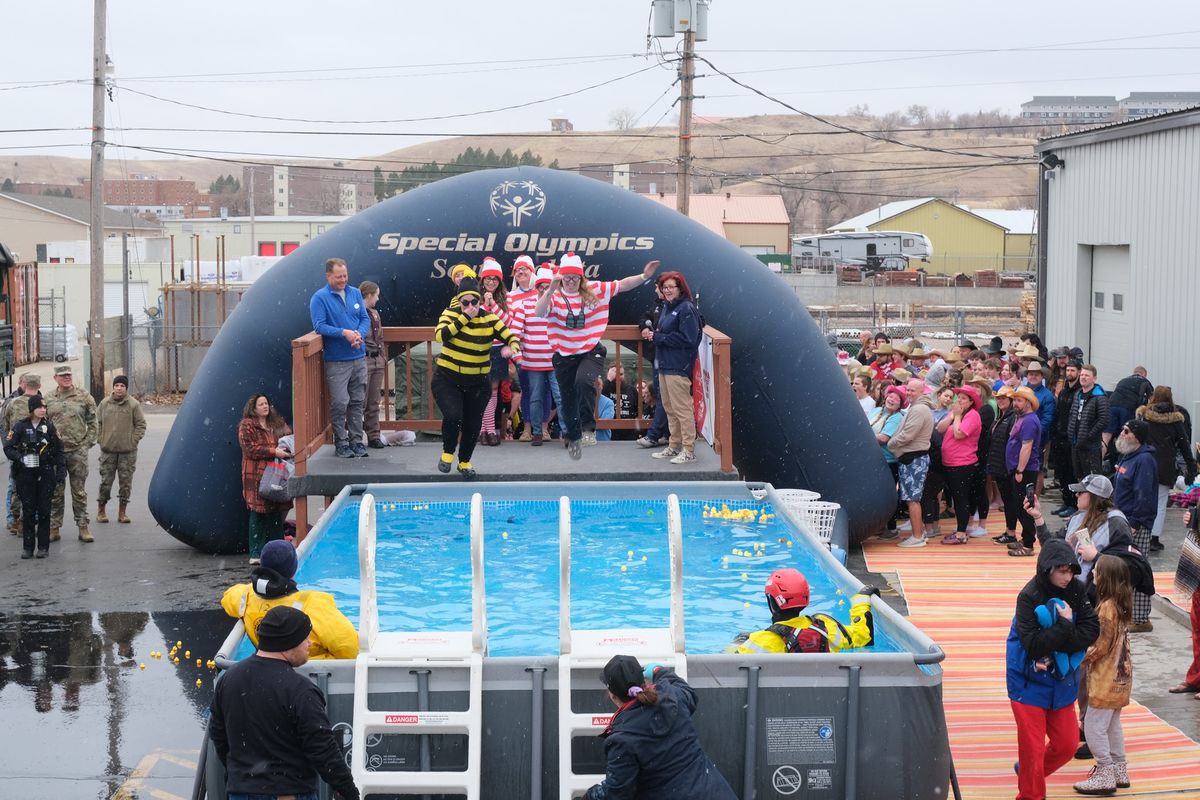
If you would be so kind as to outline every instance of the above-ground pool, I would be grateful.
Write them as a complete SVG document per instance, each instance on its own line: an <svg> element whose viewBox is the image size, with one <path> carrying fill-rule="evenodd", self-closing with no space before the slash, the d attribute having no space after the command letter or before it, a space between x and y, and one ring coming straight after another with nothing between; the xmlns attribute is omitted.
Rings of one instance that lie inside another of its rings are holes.
<svg viewBox="0 0 1200 800"><path fill-rule="evenodd" d="M874 596L875 645L838 654L723 654L736 633L758 630L770 623L762 588L771 571L788 565L805 573L812 591L808 612L824 612L848 623L849 599L862 585L778 504L773 489L757 500L748 485L732 482L636 483L477 483L351 486L336 498L300 548L299 587L331 592L344 613L360 627L359 511L364 494L374 498L376 589L379 631L462 631L472 628L471 496L481 494L487 649L482 668L482 768L489 799L559 797L559 744L570 740L570 764L575 773L603 772L603 745L593 736L559 738L560 496L570 497L570 624L574 630L665 629L672 614L667 496L678 496L682 535L682 602L687 675L700 700L694 721L706 749L741 798L946 797L952 769L941 702L941 649L910 623ZM327 689L330 715L351 759L353 748L364 745L369 772L464 770L471 747L465 736L390 734L353 742L355 662L319 660L301 668ZM369 708L400 712L397 720L465 709L470 690L466 677L433 664L428 669L393 669L369 689ZM577 714L611 714L596 674L570 678L570 705ZM222 655L242 658L253 652L238 626L222 648ZM209 798L223 799L217 765L208 765Z"/></svg>

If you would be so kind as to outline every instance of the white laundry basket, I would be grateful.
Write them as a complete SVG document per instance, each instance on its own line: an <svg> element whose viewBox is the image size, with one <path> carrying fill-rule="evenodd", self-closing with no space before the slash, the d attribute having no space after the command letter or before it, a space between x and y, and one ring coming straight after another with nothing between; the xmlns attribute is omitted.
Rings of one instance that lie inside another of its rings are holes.
<svg viewBox="0 0 1200 800"><path fill-rule="evenodd" d="M820 493L814 491L802 489L776 489L775 493L781 503L786 509L792 511L798 518L803 514L802 506L810 502L820 500Z"/></svg>
<svg viewBox="0 0 1200 800"><path fill-rule="evenodd" d="M840 509L840 504L832 502L815 500L800 505L798 515L809 532L816 537L828 548L831 543L831 537L837 514Z"/></svg>

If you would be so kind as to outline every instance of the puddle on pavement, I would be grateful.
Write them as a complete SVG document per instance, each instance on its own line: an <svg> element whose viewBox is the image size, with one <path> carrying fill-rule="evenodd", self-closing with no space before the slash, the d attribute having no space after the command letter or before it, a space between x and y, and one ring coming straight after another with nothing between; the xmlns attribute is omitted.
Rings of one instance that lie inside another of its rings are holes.
<svg viewBox="0 0 1200 800"><path fill-rule="evenodd" d="M218 609L212 611L79 613L62 615L0 614L0 723L5 743L0 749L0 783L5 797L68 799L113 797L137 767L139 776L127 796L190 798L194 770L187 769L197 758L215 674L207 665L230 630L233 621ZM172 663L166 654L180 640L179 666ZM161 659L152 658L151 652L162 652Z"/></svg>

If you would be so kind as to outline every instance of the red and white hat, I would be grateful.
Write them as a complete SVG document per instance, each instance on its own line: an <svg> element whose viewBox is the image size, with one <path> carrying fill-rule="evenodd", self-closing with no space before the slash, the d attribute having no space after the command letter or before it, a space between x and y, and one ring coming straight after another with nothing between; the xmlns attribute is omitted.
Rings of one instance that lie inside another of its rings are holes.
<svg viewBox="0 0 1200 800"><path fill-rule="evenodd" d="M494 277L503 280L503 272L499 263L493 257L485 257L482 263L478 274L480 279L488 277Z"/></svg>
<svg viewBox="0 0 1200 800"><path fill-rule="evenodd" d="M573 252L568 252L559 260L559 273L564 276L571 275L576 275L582 277L584 274L583 261Z"/></svg>
<svg viewBox="0 0 1200 800"><path fill-rule="evenodd" d="M548 263L544 263L541 267L537 269L534 282L535 286L552 283L554 274L553 266Z"/></svg>
<svg viewBox="0 0 1200 800"><path fill-rule="evenodd" d="M535 265L531 257L527 255L521 255L514 260L513 269L514 275L517 269L524 267L532 272L535 270Z"/></svg>

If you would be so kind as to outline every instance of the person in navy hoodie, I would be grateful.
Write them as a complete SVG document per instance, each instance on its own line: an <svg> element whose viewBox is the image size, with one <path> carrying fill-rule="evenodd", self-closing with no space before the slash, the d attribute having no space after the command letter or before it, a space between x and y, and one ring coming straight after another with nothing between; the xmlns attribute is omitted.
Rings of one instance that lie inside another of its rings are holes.
<svg viewBox="0 0 1200 800"><path fill-rule="evenodd" d="M1081 569L1071 546L1064 539L1050 538L1043 542L1037 562L1037 573L1021 590L1007 641L1006 656L1007 689L1017 728L1019 760L1017 764L1018 786L1017 800L1045 800L1045 779L1071 760L1079 743L1079 724L1074 705L1078 695L1079 679L1077 668L1061 674L1055 658L1057 652L1073 653L1089 647L1099 637L1099 619L1087 596L1083 583L1075 578ZM1064 602L1053 607L1053 625L1044 628L1038 618L1038 609L1058 599Z"/></svg>
<svg viewBox="0 0 1200 800"><path fill-rule="evenodd" d="M652 663L644 668L634 656L616 655L606 664L602 675L610 699L618 709L601 735L605 740L606 780L588 789L584 800L734 800L735 793L703 749L692 719L697 703L696 691L671 669Z"/></svg>
<svg viewBox="0 0 1200 800"><path fill-rule="evenodd" d="M325 377L330 398L330 419L335 439L335 455L342 458L367 457L368 453L363 442L363 415L366 397L367 373L365 340L370 328L370 320L361 292L349 284L348 268L344 260L332 257L325 262L326 286L316 291L310 301L310 315L314 331L322 336Z"/></svg>
<svg viewBox="0 0 1200 800"><path fill-rule="evenodd" d="M1149 552L1153 524L1157 514L1158 468L1156 448L1149 443L1149 424L1141 418L1132 418L1121 427L1114 445L1121 457L1114 477L1114 506L1128 518L1134 546L1143 554ZM1154 629L1149 619L1151 604L1150 597L1140 592L1134 592L1132 622L1128 629L1132 633L1148 632Z"/></svg>

